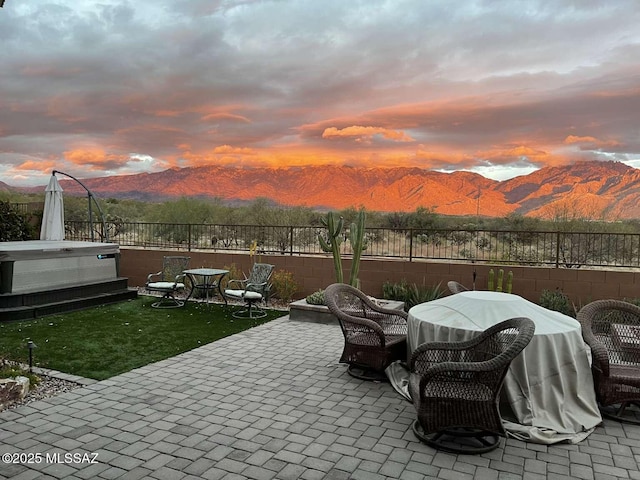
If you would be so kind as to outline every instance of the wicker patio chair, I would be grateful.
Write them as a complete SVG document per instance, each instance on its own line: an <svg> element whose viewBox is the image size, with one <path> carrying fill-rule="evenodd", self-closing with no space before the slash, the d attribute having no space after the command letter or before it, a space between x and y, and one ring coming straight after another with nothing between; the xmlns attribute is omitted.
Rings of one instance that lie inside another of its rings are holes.
<svg viewBox="0 0 640 480"><path fill-rule="evenodd" d="M242 280L233 279L229 281L225 290L225 296L244 302L244 307L231 314L236 318L247 318L251 319L264 317L268 314L258 305L261 301L268 302L271 285L269 281L275 267L274 265L261 263L254 263L249 275Z"/></svg>
<svg viewBox="0 0 640 480"><path fill-rule="evenodd" d="M337 283L329 286L324 292L325 302L331 312L338 320L346 342L339 362L349 364L348 373L356 378L367 380L387 380L384 369L396 360L407 360L407 313L403 311L385 308L378 305L368 296L356 288L345 284Z"/></svg>
<svg viewBox="0 0 640 480"><path fill-rule="evenodd" d="M616 300L596 300L581 308L577 316L582 328L583 339L590 346L592 354L592 371L597 398L601 412L604 416L628 423L640 424L640 412L637 408L629 409L633 405L640 407L640 307L627 302Z"/></svg>
<svg viewBox="0 0 640 480"><path fill-rule="evenodd" d="M470 290L463 285L455 281L448 281L447 285L451 293L454 294L459 293L464 291L468 291Z"/></svg>
<svg viewBox="0 0 640 480"><path fill-rule="evenodd" d="M534 334L535 324L529 318L514 318L498 323L471 340L451 343L443 342L431 342L420 345L413 353L410 360L409 390L417 413L417 419L413 425L414 434L421 440L434 448L457 453L480 453L492 450L500 444L500 437L505 435L498 407L500 391L507 371L513 359L527 346Z"/></svg>
<svg viewBox="0 0 640 480"><path fill-rule="evenodd" d="M152 307L159 308L173 308L184 306L184 301L176 298L176 295L185 289L185 285L184 281L185 275L183 271L189 268L190 257L182 256L165 256L163 259L163 266L162 271L148 275L145 287L146 291L159 293L163 294L160 300L152 304Z"/></svg>

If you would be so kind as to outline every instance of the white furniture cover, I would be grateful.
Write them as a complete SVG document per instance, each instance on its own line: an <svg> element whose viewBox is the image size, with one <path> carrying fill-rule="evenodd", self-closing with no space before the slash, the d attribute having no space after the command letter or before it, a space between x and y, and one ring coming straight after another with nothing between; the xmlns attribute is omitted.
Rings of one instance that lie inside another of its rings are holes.
<svg viewBox="0 0 640 480"><path fill-rule="evenodd" d="M580 324L574 319L558 312L548 310L517 295L486 291L467 291L415 306L409 311L408 324L408 348L412 351L421 343L433 341L459 341L469 339L493 325L507 319L517 317L527 317L534 321L536 330L532 341L512 363L505 379L502 396L507 399L515 417L512 422L505 419L505 427L510 434L524 440L540 443L553 443L561 441L577 442L585 438L602 421L597 405L590 366L590 351L582 338Z"/></svg>

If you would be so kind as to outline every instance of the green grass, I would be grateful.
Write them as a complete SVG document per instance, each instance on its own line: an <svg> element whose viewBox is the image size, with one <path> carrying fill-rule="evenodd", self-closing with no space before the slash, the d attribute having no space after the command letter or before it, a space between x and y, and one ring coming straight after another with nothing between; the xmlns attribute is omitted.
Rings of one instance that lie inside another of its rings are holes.
<svg viewBox="0 0 640 480"><path fill-rule="evenodd" d="M234 319L231 314L238 306L208 305L198 302L187 302L184 308L168 309L155 309L150 306L157 298L141 296L134 300L25 321L0 323L0 358L28 363L27 340L32 340L36 346L33 350L33 365L100 380L179 354L285 315L283 311L267 310L268 316L258 320Z"/></svg>

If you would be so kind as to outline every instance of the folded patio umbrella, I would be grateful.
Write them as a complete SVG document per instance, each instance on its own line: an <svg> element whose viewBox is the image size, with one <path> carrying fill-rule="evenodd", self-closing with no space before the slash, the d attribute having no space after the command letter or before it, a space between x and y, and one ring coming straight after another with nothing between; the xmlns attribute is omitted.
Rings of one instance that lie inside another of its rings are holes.
<svg viewBox="0 0 640 480"><path fill-rule="evenodd" d="M48 185L45 190L45 199L40 238L42 240L64 240L65 233L64 222L63 190L60 186L55 174L52 174Z"/></svg>

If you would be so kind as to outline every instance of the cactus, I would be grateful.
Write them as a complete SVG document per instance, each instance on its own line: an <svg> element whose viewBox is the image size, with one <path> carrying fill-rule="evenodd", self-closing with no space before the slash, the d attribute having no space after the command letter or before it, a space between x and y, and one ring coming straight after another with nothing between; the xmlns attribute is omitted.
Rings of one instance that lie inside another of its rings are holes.
<svg viewBox="0 0 640 480"><path fill-rule="evenodd" d="M490 291L503 292L503 285L505 286L504 291L507 293L512 293L513 277L513 272L509 271L507 275L506 285L504 285L504 270L499 268L497 278L497 284L495 284L495 273L493 269L490 269L488 276L488 290Z"/></svg>
<svg viewBox="0 0 640 480"><path fill-rule="evenodd" d="M498 277L496 289L497 292L501 292L503 291L503 287L504 271L505 270L501 269L498 272Z"/></svg>
<svg viewBox="0 0 640 480"><path fill-rule="evenodd" d="M368 246L368 241L364 238L365 230L365 221L366 217L365 210L361 209L358 214L357 223L351 223L350 228L350 235L349 239L353 253L352 267L351 267L349 283L352 286L359 288L359 281L358 277L360 264L361 254Z"/></svg>
<svg viewBox="0 0 640 480"><path fill-rule="evenodd" d="M326 218L321 219L328 231L328 240L319 233L318 238L322 251L333 254L334 266L336 273L336 281L343 284L344 278L340 248L342 241L342 232L344 220L341 216L337 221L332 211L328 212ZM350 273L349 284L359 289L359 281L358 277L361 255L362 251L366 250L368 244L365 238L365 221L366 217L365 210L361 209L355 222L351 223L349 230L349 240L353 253L353 259Z"/></svg>
<svg viewBox="0 0 640 480"><path fill-rule="evenodd" d="M324 252L331 253L333 254L334 266L336 274L336 281L339 283L343 283L343 273L340 249L340 245L342 241L343 217L341 217L336 221L333 212L328 212L327 217L322 219L322 223L327 227L328 233L328 243L322 235L318 234L318 239L321 247Z"/></svg>

